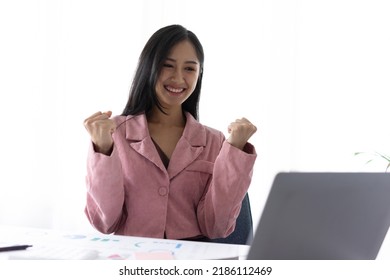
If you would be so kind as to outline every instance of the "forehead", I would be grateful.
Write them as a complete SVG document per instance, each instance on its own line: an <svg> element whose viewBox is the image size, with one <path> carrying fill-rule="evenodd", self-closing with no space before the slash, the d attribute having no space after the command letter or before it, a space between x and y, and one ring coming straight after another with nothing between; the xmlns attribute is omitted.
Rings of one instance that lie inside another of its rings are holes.
<svg viewBox="0 0 390 280"><path fill-rule="evenodd" d="M199 62L196 51L193 45L190 41L186 40L185 40L178 43L172 47L168 54L168 58L170 58L176 60L186 60L195 61Z"/></svg>

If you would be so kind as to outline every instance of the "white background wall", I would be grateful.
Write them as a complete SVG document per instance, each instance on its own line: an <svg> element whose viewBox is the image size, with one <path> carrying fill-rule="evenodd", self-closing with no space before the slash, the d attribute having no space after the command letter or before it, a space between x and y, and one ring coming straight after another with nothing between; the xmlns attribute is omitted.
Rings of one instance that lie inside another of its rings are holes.
<svg viewBox="0 0 390 280"><path fill-rule="evenodd" d="M272 181L277 172L293 170L306 171L384 171L387 163L378 159L366 165L369 155L353 156L357 151L387 153L390 149L388 118L390 86L390 2L375 0L330 0L326 1L304 0L243 0L239 1L179 0L146 1L94 0L0 0L0 111L2 119L0 133L0 223L74 230L92 230L83 213L85 198L85 165L89 138L82 124L86 117L98 110L110 110L119 115L125 104L138 57L147 39L160 27L174 23L182 24L197 34L204 46L206 58L200 110L200 122L226 132L227 125L233 120L245 116L258 126L258 131L251 141L256 146L258 154L250 195L255 225L259 218Z"/></svg>

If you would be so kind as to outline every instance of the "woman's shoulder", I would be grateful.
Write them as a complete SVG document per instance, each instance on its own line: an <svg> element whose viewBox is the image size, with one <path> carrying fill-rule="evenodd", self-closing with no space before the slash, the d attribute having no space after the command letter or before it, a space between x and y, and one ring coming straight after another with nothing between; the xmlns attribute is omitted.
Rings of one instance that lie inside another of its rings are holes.
<svg viewBox="0 0 390 280"><path fill-rule="evenodd" d="M118 132L121 134L126 134L126 131L129 130L131 131L138 130L147 126L146 120L143 113L139 115L117 115L113 117L112 118L112 119L116 125L116 130L118 134Z"/></svg>
<svg viewBox="0 0 390 280"><path fill-rule="evenodd" d="M210 135L219 137L224 134L219 130L209 126L205 125L202 124L202 125L206 131L206 133L210 134Z"/></svg>
<svg viewBox="0 0 390 280"><path fill-rule="evenodd" d="M201 123L188 113L186 113L187 121L187 123L191 126L194 131L196 131L196 134L200 133L200 131L203 131L205 134L207 138L216 138L220 139L224 137L223 133L220 131L207 125Z"/></svg>
<svg viewBox="0 0 390 280"><path fill-rule="evenodd" d="M115 123L118 126L116 127L120 126L125 123L133 121L143 116L143 114L139 115L117 115L113 117L112 118L112 119Z"/></svg>
<svg viewBox="0 0 390 280"><path fill-rule="evenodd" d="M124 122L126 122L128 116L122 115L117 115L113 117L112 118L112 119L115 123L117 126Z"/></svg>
<svg viewBox="0 0 390 280"><path fill-rule="evenodd" d="M225 139L225 137L223 133L219 130L214 128L207 125L201 124L205 132L207 142L214 141L218 142L219 143L223 142Z"/></svg>

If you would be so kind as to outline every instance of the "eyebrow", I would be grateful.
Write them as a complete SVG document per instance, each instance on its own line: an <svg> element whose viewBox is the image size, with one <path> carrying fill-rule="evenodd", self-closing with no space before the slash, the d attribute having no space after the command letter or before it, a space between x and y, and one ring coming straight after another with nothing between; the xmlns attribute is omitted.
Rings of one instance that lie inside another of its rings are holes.
<svg viewBox="0 0 390 280"><path fill-rule="evenodd" d="M199 63L197 61L189 60L190 61L185 61L185 63L198 65ZM172 58L167 58L165 59L171 61L176 62L176 60Z"/></svg>

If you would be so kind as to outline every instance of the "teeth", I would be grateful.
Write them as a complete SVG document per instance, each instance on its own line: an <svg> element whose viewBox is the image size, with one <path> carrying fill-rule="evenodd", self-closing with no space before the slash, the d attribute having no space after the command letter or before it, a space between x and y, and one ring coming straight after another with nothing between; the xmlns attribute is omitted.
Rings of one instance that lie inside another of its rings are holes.
<svg viewBox="0 0 390 280"><path fill-rule="evenodd" d="M178 88L178 89L168 86L166 86L166 89L171 92L175 93L179 93L183 91L185 89L181 88Z"/></svg>

